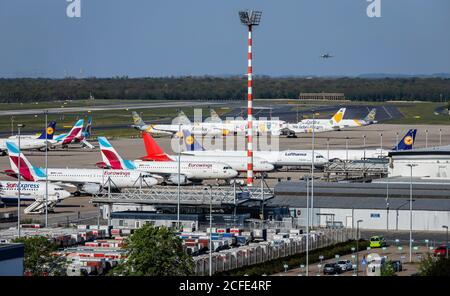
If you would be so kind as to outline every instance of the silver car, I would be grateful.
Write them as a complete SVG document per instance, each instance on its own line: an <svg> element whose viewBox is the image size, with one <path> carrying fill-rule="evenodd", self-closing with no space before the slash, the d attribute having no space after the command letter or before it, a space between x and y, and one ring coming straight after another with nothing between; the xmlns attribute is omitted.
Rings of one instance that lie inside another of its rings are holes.
<svg viewBox="0 0 450 296"><path fill-rule="evenodd" d="M344 271L348 271L353 269L353 265L351 261L349 260L339 260L337 263L343 272Z"/></svg>

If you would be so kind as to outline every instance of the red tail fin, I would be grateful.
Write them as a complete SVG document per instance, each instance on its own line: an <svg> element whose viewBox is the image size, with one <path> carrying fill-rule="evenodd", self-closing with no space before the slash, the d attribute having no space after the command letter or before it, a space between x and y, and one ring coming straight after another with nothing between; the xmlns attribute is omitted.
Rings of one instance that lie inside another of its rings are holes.
<svg viewBox="0 0 450 296"><path fill-rule="evenodd" d="M163 150L151 136L150 134L146 132L142 132L142 135L144 142L147 155L141 158L143 160L164 161L173 161Z"/></svg>

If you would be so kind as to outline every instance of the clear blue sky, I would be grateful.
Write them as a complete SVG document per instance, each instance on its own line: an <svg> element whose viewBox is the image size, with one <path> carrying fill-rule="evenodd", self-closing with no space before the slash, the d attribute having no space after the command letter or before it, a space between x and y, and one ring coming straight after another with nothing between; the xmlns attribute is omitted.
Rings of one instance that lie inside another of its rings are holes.
<svg viewBox="0 0 450 296"><path fill-rule="evenodd" d="M262 24L254 30L254 74L279 75L358 75L364 73L380 73L429 74L450 71L450 0L382 0L382 17L377 19L366 17L367 0L126 0L81 0L82 17L70 19L66 15L67 0L0 0L0 77L64 77L65 73L78 77L82 68L84 77L90 76L105 77L127 75L131 77L179 75L206 75L243 74L246 70L246 30L239 22L237 13L239 9L252 8L263 10ZM328 51L337 57L323 61L318 55Z"/></svg>

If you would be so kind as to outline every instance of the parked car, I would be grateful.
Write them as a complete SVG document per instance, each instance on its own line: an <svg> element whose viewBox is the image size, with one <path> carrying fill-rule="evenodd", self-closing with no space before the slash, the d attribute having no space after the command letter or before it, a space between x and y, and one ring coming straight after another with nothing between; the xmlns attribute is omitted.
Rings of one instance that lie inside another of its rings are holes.
<svg viewBox="0 0 450 296"><path fill-rule="evenodd" d="M402 262L398 260L393 260L395 261L391 261L391 264L395 272L403 271Z"/></svg>
<svg viewBox="0 0 450 296"><path fill-rule="evenodd" d="M341 260L337 262L337 263L343 272L344 271L348 271L353 269L353 265L351 261L349 260Z"/></svg>
<svg viewBox="0 0 450 296"><path fill-rule="evenodd" d="M442 256L446 256L446 250L447 246L443 245L440 246L436 248L435 247L434 253L433 251L434 256L438 256L438 257ZM449 253L450 255L450 251L449 249Z"/></svg>
<svg viewBox="0 0 450 296"><path fill-rule="evenodd" d="M370 239L370 247L373 248L377 248L386 247L387 245L387 244L383 236L372 236Z"/></svg>
<svg viewBox="0 0 450 296"><path fill-rule="evenodd" d="M338 274L342 273L342 270L338 264L334 263L328 263L324 265L323 272L325 274Z"/></svg>

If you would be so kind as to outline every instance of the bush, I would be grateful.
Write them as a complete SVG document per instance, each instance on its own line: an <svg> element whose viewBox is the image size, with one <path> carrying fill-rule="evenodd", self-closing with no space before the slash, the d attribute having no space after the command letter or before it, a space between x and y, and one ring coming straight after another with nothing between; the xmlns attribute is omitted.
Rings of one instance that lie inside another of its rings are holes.
<svg viewBox="0 0 450 296"><path fill-rule="evenodd" d="M420 263L419 270L419 274L422 276L450 276L450 259L444 257L436 258L430 255L429 255Z"/></svg>

